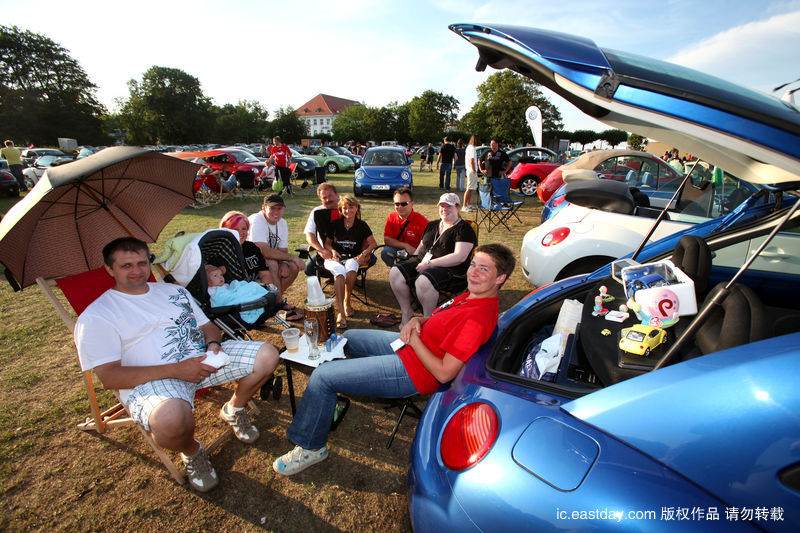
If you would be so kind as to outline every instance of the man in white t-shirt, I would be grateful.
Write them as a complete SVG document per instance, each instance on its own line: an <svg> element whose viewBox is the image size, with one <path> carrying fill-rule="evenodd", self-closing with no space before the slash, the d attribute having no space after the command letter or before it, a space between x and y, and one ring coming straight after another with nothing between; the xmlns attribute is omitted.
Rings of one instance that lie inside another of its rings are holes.
<svg viewBox="0 0 800 533"><path fill-rule="evenodd" d="M322 232L318 231L317 225L315 219L315 213L320 210L325 209L337 209L339 200L339 196L336 188L331 182L322 182L317 189L317 194L321 201L321 205L314 208L309 215L304 231L306 241L310 248L309 251L314 250L325 260L333 258L331 253L325 249L324 244L325 238ZM305 271L306 275L310 276L316 274L316 267L313 257L307 261Z"/></svg>
<svg viewBox="0 0 800 533"><path fill-rule="evenodd" d="M194 438L193 398L199 389L238 380L233 396L221 409L220 417L232 426L236 437L243 442L253 443L260 434L252 424L244 408L247 402L273 372L279 361L277 349L266 343L228 340L222 343L220 330L205 316L185 288L167 283L147 283L150 273L149 252L146 243L127 237L110 242L103 250L105 268L115 281L115 285L90 304L77 320L74 335L82 370L93 369L105 388L117 389L132 418L149 432L160 447L181 452L190 486L204 493L217 485L218 478L208 459L203 445ZM215 365L203 363L207 359Z"/></svg>
<svg viewBox="0 0 800 533"><path fill-rule="evenodd" d="M296 256L288 253L288 224L282 217L285 206L284 199L280 195L274 194L265 198L262 209L248 217L250 224L248 239L258 246L271 272L273 276L281 294L294 282L299 272L304 266L303 260Z"/></svg>

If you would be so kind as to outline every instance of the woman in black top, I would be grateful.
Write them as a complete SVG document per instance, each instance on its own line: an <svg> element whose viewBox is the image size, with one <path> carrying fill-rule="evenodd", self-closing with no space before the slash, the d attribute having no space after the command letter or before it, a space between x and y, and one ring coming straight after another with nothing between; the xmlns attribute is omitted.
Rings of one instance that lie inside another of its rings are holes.
<svg viewBox="0 0 800 533"><path fill-rule="evenodd" d="M356 280L359 267L368 264L373 259L372 252L377 246L376 241L368 224L360 219L360 204L354 196L346 194L340 197L338 205L342 217L333 221L325 241L325 248L332 254L332 258L324 261L323 266L333 274L337 306L337 327L346 328L346 317L353 316L353 312L351 299Z"/></svg>
<svg viewBox="0 0 800 533"><path fill-rule="evenodd" d="M466 281L463 277L467 270L473 249L477 244L477 235L469 223L459 217L460 200L455 193L446 193L441 196L438 204L440 220L430 222L415 253L417 259L396 263L390 271L389 278L391 287L402 311L401 325L405 325L413 316L410 287L415 288L417 298L422 306L424 317L428 317L435 308L439 297L439 292L444 290L451 291L466 288Z"/></svg>

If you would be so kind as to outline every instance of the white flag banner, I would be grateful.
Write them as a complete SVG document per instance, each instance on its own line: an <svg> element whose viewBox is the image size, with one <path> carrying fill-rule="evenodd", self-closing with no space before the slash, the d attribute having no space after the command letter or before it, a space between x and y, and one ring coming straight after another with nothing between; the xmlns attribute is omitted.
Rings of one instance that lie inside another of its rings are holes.
<svg viewBox="0 0 800 533"><path fill-rule="evenodd" d="M542 116L538 106L530 106L526 111L526 119L531 129L534 140L534 146L542 146Z"/></svg>

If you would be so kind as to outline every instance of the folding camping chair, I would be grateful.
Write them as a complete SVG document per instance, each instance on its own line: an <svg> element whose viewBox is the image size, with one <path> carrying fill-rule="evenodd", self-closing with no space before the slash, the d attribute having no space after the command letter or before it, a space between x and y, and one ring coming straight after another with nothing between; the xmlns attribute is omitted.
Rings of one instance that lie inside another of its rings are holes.
<svg viewBox="0 0 800 533"><path fill-rule="evenodd" d="M53 291L54 287L58 287L77 315L81 314L89 304L114 285L114 280L102 267L81 274L49 280L39 277L36 281L70 332L74 331L75 321ZM101 412L96 394L91 370L84 370L83 375L89 398L91 415L78 425L78 429L85 431L95 431L101 435L108 429L120 426L136 426L148 444L173 478L181 485L186 481L183 473L178 469L164 450L158 446L147 431L130 417L125 407L119 400L118 391L113 390L117 403ZM228 429L206 448L210 454L233 432ZM250 403L251 411L257 414L259 410L251 400ZM152 274L150 281L156 281Z"/></svg>
<svg viewBox="0 0 800 533"><path fill-rule="evenodd" d="M255 181L255 177L252 171L241 171L236 173L238 184L238 188L242 198L248 198L257 200L260 199L260 194L258 186Z"/></svg>
<svg viewBox="0 0 800 533"><path fill-rule="evenodd" d="M522 223L516 211L523 205L525 201L511 200L510 180L503 178L499 179L491 178L488 184L479 184L479 197L478 208L476 212L476 225L484 224L489 233L500 224L510 231L507 222L513 217Z"/></svg>

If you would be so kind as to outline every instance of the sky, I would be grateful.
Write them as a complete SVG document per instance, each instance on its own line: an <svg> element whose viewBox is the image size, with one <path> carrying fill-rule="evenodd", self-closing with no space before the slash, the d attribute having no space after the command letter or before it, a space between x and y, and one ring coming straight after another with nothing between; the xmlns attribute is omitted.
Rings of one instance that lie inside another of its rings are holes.
<svg viewBox="0 0 800 533"><path fill-rule="evenodd" d="M495 71L476 72L477 50L447 27L460 22L500 23L536 27L579 35L593 40L601 47L622 50L674 62L768 93L776 86L800 78L800 0L634 0L577 0L567 3L550 0L517 0L488 2L480 0L383 1L361 0L356 2L247 0L81 1L25 0L0 0L0 25L15 26L48 36L69 51L97 87L97 98L113 112L119 109L117 101L128 97L127 81L140 78L151 65L178 68L198 78L204 93L218 105L246 100L258 101L273 114L279 106L297 108L319 93L356 100L373 107L406 102L430 89L454 96L460 102L459 117L471 109L477 98L476 87ZM545 89L545 93L561 112L566 130L609 128L587 117L567 102Z"/></svg>

